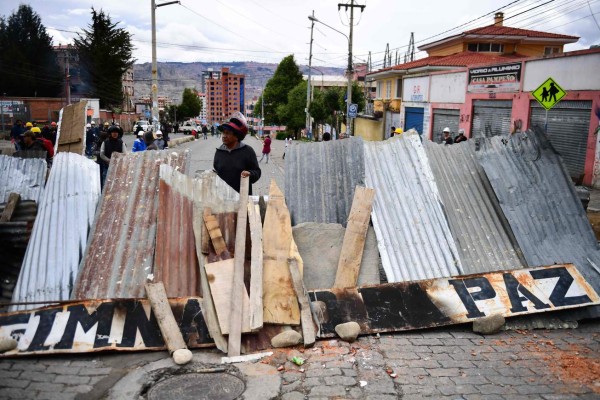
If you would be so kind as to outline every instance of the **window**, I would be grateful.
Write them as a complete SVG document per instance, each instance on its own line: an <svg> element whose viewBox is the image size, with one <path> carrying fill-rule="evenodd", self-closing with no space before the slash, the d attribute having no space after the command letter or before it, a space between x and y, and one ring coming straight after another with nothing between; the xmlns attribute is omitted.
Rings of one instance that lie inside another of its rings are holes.
<svg viewBox="0 0 600 400"><path fill-rule="evenodd" d="M397 79L396 82L396 98L401 98L402 96L402 79Z"/></svg>
<svg viewBox="0 0 600 400"><path fill-rule="evenodd" d="M546 55L557 54L561 52L560 49L560 47L545 47L544 51L544 55Z"/></svg>
<svg viewBox="0 0 600 400"><path fill-rule="evenodd" d="M499 43L469 43L467 46L468 51L479 52L503 52L504 50L504 45Z"/></svg>
<svg viewBox="0 0 600 400"><path fill-rule="evenodd" d="M392 83L389 79L387 82L386 80L386 94L385 98L388 99L392 98L391 97L391 89Z"/></svg>
<svg viewBox="0 0 600 400"><path fill-rule="evenodd" d="M382 82L380 81L377 82L376 91L376 98L382 98Z"/></svg>

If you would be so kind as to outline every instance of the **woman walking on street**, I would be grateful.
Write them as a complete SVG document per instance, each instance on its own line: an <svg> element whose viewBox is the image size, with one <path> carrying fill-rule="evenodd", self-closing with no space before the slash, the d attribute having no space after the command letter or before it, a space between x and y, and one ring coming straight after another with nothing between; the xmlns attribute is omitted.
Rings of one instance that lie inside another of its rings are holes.
<svg viewBox="0 0 600 400"><path fill-rule="evenodd" d="M269 161L269 156L271 149L271 140L269 136L266 136L263 142L262 158L258 161L262 163L263 157L264 159L266 155L266 163L270 162Z"/></svg>

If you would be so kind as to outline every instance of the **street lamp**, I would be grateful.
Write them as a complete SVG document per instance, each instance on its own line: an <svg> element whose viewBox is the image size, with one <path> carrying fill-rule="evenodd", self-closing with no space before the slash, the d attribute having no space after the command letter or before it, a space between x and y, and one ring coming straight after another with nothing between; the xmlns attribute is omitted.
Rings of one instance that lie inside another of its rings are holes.
<svg viewBox="0 0 600 400"><path fill-rule="evenodd" d="M151 113L152 123L155 132L157 130L158 118L158 82L157 65L156 42L156 27L155 14L156 8L173 4L180 4L180 1L171 1L159 4L156 4L156 0L151 0L151 12L152 34L152 70L151 107Z"/></svg>
<svg viewBox="0 0 600 400"><path fill-rule="evenodd" d="M349 115L350 107L352 100L352 76L353 72L352 63L352 39L342 32L323 22L319 20L313 16L308 16L308 20L319 23L341 34L347 39L348 43L348 54L347 79L348 80L347 87L347 101L346 105L347 127L347 135L352 137L352 125L351 120Z"/></svg>

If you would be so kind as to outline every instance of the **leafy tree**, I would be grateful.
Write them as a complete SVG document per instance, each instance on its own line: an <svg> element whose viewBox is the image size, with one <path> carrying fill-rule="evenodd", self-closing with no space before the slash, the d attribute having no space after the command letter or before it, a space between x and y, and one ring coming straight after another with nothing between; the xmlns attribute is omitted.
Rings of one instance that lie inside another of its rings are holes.
<svg viewBox="0 0 600 400"><path fill-rule="evenodd" d="M201 102L195 90L189 88L185 88L182 95L182 100L181 104L177 107L177 115L179 119L186 118L192 118L198 116L200 113L202 106Z"/></svg>
<svg viewBox="0 0 600 400"><path fill-rule="evenodd" d="M280 62L273 76L266 84L264 92L259 99L257 104L261 104L263 95L265 100L264 105L264 116L266 124L282 124L287 122L281 120L277 111L279 106L287 104L289 92L299 84L302 80L302 74L294 59L294 55L289 55Z"/></svg>
<svg viewBox="0 0 600 400"><path fill-rule="evenodd" d="M45 96L54 97L59 95L63 80L62 74L52 47L52 38L48 35L46 28L42 25L40 16L28 5L21 4L17 10L6 19L0 16L0 87L2 92L12 96Z"/></svg>
<svg viewBox="0 0 600 400"><path fill-rule="evenodd" d="M78 52L82 79L88 87L88 96L98 98L102 108L120 107L123 101L122 80L123 74L132 66L135 61L132 57L133 47L130 33L122 28L117 28L118 23L113 23L109 15L105 14L103 10L97 11L92 7L92 20L88 30L84 30L84 35L79 34L74 42Z"/></svg>
<svg viewBox="0 0 600 400"><path fill-rule="evenodd" d="M363 90L359 87L356 81L352 81L352 103L357 104L358 106L358 110L364 110L365 104L366 103ZM347 87L342 90L343 93L340 99L339 110L346 113L346 102L344 97L347 93Z"/></svg>
<svg viewBox="0 0 600 400"><path fill-rule="evenodd" d="M305 111L306 103L307 81L302 81L289 92L286 104L280 105L277 109L277 115L280 121L286 125L288 129L296 132L305 126L306 120L306 115Z"/></svg>

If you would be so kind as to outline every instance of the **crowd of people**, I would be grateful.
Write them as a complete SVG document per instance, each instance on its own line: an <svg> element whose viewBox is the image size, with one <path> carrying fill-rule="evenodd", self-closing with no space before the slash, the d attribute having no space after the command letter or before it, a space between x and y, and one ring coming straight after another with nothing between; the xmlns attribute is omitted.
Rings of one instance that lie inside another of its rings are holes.
<svg viewBox="0 0 600 400"><path fill-rule="evenodd" d="M15 121L10 133L11 141L15 147L16 154L27 157L37 153L45 153L46 160L49 168L51 166L54 154L54 147L56 142L57 132L57 124L53 122L44 125L41 129L35 121L24 123L19 119Z"/></svg>

